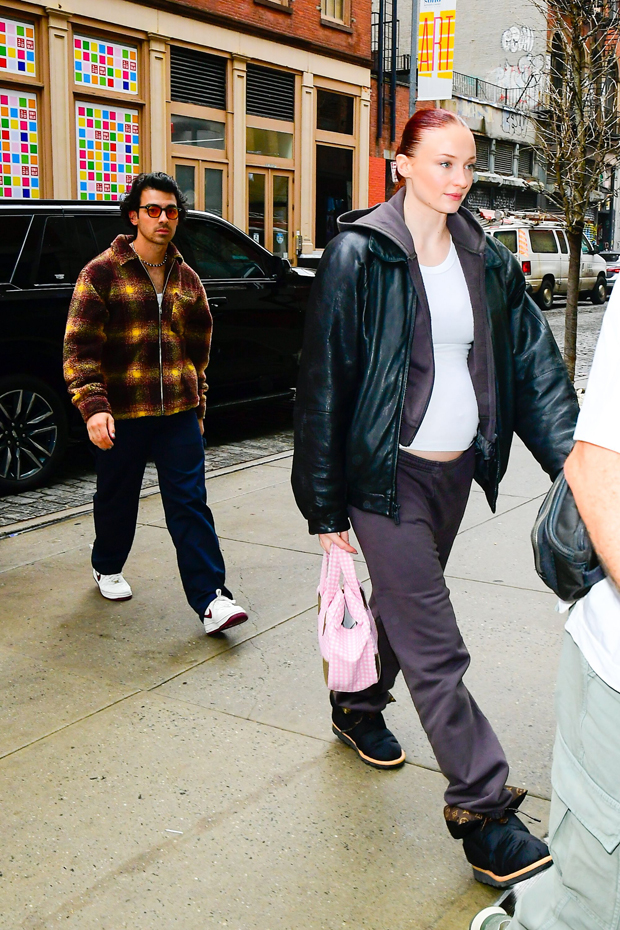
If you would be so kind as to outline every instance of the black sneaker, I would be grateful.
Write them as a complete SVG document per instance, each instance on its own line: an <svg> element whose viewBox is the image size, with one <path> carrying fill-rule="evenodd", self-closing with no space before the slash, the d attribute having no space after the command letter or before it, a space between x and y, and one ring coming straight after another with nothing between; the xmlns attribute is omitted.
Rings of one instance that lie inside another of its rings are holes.
<svg viewBox="0 0 620 930"><path fill-rule="evenodd" d="M386 726L382 713L369 713L344 709L334 705L332 694L330 697L332 708L332 731L342 742L356 750L360 759L366 764L379 769L396 769L405 763L405 754L396 738Z"/></svg>
<svg viewBox="0 0 620 930"><path fill-rule="evenodd" d="M545 843L533 835L514 813L510 812L500 819L485 819L475 824L463 839L464 852L473 869L474 877L480 882L498 888L505 888L530 878L551 866L552 858Z"/></svg>

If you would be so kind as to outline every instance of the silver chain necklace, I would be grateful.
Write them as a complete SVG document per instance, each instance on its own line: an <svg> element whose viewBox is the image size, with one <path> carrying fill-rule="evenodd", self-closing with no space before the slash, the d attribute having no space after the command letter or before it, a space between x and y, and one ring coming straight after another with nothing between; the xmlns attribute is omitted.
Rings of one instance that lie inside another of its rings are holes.
<svg viewBox="0 0 620 930"><path fill-rule="evenodd" d="M137 252L133 244L130 242L130 246L142 264L151 267L155 268L162 267L166 264L167 258L166 256L163 261L159 263L151 263L143 259Z"/></svg>

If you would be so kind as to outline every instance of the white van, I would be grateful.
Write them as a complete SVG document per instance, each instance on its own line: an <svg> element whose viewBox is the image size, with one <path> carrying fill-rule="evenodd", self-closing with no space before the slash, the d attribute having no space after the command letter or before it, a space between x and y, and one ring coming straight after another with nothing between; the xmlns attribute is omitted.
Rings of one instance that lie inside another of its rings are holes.
<svg viewBox="0 0 620 930"><path fill-rule="evenodd" d="M538 222L507 217L500 221L493 221L484 231L497 238L518 257L527 282L536 301L543 310L552 309L555 294L563 295L567 294L569 255L568 241L562 224L551 221ZM606 281L607 268L605 260L593 252L584 235L582 242L580 292L586 294L594 304L603 304L607 298Z"/></svg>

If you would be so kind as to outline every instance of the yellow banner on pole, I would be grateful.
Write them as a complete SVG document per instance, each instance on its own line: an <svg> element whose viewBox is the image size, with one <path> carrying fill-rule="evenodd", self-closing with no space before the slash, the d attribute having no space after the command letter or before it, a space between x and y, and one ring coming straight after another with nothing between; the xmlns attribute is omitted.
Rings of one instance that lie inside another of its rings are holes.
<svg viewBox="0 0 620 930"><path fill-rule="evenodd" d="M456 0L419 0L418 49L418 100L450 99L452 95L452 82L456 13Z"/></svg>

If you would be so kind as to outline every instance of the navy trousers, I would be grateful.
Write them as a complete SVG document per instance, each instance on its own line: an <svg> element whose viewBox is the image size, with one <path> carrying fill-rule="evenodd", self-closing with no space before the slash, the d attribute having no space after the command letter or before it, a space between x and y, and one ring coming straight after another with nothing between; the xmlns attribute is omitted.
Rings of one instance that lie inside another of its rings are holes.
<svg viewBox="0 0 620 930"><path fill-rule="evenodd" d="M101 574L114 574L122 571L134 540L142 479L147 461L153 461L156 465L167 526L176 549L178 566L188 603L201 618L219 588L226 596L231 596L225 585L225 567L211 512L207 505L204 469L204 449L195 410L168 416L115 420L115 445L109 450L95 449L97 485L94 501L94 518L96 537L92 554L92 567Z"/></svg>

